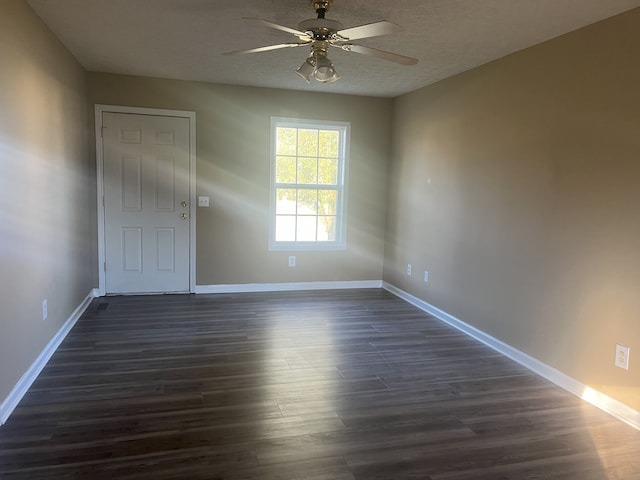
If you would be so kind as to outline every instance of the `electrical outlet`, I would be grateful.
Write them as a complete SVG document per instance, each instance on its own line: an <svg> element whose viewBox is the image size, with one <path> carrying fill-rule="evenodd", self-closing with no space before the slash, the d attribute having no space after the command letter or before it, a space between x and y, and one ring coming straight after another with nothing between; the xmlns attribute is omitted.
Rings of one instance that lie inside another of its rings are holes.
<svg viewBox="0 0 640 480"><path fill-rule="evenodd" d="M289 256L288 259L288 266L291 267L295 267L296 265L296 256Z"/></svg>
<svg viewBox="0 0 640 480"><path fill-rule="evenodd" d="M429 280L429 273L428 271L424 271L424 281L426 284Z"/></svg>
<svg viewBox="0 0 640 480"><path fill-rule="evenodd" d="M412 275L412 266L411 264L407 264L407 275L410 276Z"/></svg>
<svg viewBox="0 0 640 480"><path fill-rule="evenodd" d="M46 320L48 316L48 306L46 298L42 303L42 320Z"/></svg>
<svg viewBox="0 0 640 480"><path fill-rule="evenodd" d="M616 347L615 366L627 370L629 369L629 358L630 348L623 345L617 344Z"/></svg>

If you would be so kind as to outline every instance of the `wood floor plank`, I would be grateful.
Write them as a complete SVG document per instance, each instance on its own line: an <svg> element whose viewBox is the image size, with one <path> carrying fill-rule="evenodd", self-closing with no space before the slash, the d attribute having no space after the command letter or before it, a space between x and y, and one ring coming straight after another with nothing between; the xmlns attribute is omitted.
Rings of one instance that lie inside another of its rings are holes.
<svg viewBox="0 0 640 480"><path fill-rule="evenodd" d="M110 297L96 299L74 327L4 426L0 427L0 480L98 479L353 480L572 479L587 480L640 479L640 433L381 289L339 291Z"/></svg>

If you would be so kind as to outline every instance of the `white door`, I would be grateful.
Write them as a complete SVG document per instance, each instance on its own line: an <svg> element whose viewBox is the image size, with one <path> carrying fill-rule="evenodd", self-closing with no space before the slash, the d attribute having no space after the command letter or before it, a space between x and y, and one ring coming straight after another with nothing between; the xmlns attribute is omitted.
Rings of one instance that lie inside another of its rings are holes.
<svg viewBox="0 0 640 480"><path fill-rule="evenodd" d="M105 289L107 294L131 293L188 292L190 275L189 162L189 118L103 112L103 128L105 248Z"/></svg>

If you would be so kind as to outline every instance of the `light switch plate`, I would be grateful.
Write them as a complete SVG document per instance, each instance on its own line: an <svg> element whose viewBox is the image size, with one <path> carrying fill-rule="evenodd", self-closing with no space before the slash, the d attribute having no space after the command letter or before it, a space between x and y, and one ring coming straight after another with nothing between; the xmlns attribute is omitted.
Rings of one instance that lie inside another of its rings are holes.
<svg viewBox="0 0 640 480"><path fill-rule="evenodd" d="M209 197L207 196L199 196L198 199L198 206L201 207L209 207L210 203L209 202Z"/></svg>

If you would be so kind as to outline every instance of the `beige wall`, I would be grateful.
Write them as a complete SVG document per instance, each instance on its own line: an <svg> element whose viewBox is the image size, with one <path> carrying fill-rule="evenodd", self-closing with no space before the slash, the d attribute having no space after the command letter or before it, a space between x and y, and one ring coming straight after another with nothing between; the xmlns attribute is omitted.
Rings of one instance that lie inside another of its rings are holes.
<svg viewBox="0 0 640 480"><path fill-rule="evenodd" d="M211 207L197 209L197 285L324 281L380 280L382 276L384 241L386 189L389 152L392 100L386 99L309 93L91 73L89 77L90 103L195 111L197 128L197 195L210 195ZM347 250L316 253L296 251L297 267L288 268L288 252L268 252L270 119L272 115L351 122L351 153L349 162Z"/></svg>
<svg viewBox="0 0 640 480"><path fill-rule="evenodd" d="M636 10L513 55L396 99L394 112L390 196L384 279L561 371L640 410L640 176L640 62L638 58L640 10ZM631 346L631 369L627 372L613 366L616 341ZM410 261L416 274L408 278L405 268ZM423 283L423 270L431 272L429 284Z"/></svg>
<svg viewBox="0 0 640 480"><path fill-rule="evenodd" d="M0 18L0 153L0 404L57 331L94 286L94 270L91 260L91 252L95 244L91 232L90 210L95 197L94 174L87 146L88 121L84 70L43 25L30 8L22 0L3 0ZM48 319L43 322L41 301L48 299Z"/></svg>

